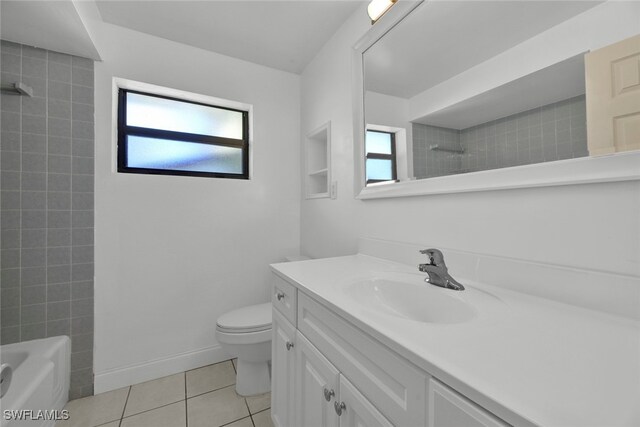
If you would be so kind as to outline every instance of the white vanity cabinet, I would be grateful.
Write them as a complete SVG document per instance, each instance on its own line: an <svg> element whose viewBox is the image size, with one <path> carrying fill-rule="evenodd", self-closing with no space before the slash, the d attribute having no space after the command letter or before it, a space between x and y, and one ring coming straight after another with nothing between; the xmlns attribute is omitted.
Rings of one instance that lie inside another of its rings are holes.
<svg viewBox="0 0 640 427"><path fill-rule="evenodd" d="M298 330L297 334L296 361L296 386L295 405L296 409L295 426L301 426L318 427L322 426L333 427L339 425L339 419L333 405L339 398L340 373Z"/></svg>
<svg viewBox="0 0 640 427"><path fill-rule="evenodd" d="M508 425L440 382L323 305L279 277L274 275L273 300L272 387L272 419L276 427L354 427L426 426L431 427L472 426L502 427Z"/></svg>
<svg viewBox="0 0 640 427"><path fill-rule="evenodd" d="M392 427L391 423L336 369L299 331L297 335L296 368L296 392L295 405L296 409L295 426L316 427L360 426L375 427Z"/></svg>
<svg viewBox="0 0 640 427"><path fill-rule="evenodd" d="M294 352L296 332L294 326L278 311L274 309L272 323L272 365L271 363L272 376L271 383L272 391L271 414L275 427L285 427L294 425L294 409L293 400L294 396L295 350Z"/></svg>
<svg viewBox="0 0 640 427"><path fill-rule="evenodd" d="M507 427L508 425L501 420L436 379L431 378L429 386L428 415L428 427L457 427L461 426L470 427Z"/></svg>

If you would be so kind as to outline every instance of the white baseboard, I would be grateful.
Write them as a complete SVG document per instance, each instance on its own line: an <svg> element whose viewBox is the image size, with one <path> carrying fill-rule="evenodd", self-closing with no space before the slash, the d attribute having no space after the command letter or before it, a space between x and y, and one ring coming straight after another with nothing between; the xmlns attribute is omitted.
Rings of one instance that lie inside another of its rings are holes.
<svg viewBox="0 0 640 427"><path fill-rule="evenodd" d="M229 359L231 357L218 345L213 346L193 351L182 353L151 361L108 370L103 372L96 372L94 378L94 394L102 393L135 384L190 370Z"/></svg>

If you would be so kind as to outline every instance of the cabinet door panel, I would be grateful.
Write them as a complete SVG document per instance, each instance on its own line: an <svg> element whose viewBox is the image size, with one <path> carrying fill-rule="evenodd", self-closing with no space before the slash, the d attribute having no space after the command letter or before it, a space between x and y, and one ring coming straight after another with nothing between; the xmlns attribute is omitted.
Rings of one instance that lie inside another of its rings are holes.
<svg viewBox="0 0 640 427"><path fill-rule="evenodd" d="M331 311L303 293L298 294L298 330L342 373L392 422L399 426L423 426L426 420L425 401L426 401L427 377L424 372L411 365L404 359Z"/></svg>
<svg viewBox="0 0 640 427"><path fill-rule="evenodd" d="M293 410L294 412L294 383L295 353L294 349L291 345L295 346L295 329L280 313L275 310L273 311L272 334L272 378L271 413L273 422L276 427L288 427L294 425Z"/></svg>
<svg viewBox="0 0 640 427"><path fill-rule="evenodd" d="M343 401L345 405L340 418L340 427L394 427L344 376L340 374L340 398L339 403Z"/></svg>
<svg viewBox="0 0 640 427"><path fill-rule="evenodd" d="M337 396L339 381L339 372L301 333L297 331L296 342L296 389L295 393L296 409L296 426L315 427L331 427L338 426L338 417L333 407L334 402ZM325 397L325 389L334 393L328 402Z"/></svg>
<svg viewBox="0 0 640 427"><path fill-rule="evenodd" d="M428 427L457 427L461 426L470 427L505 427L509 425L481 407L466 398L435 379L431 378L429 385L429 417Z"/></svg>

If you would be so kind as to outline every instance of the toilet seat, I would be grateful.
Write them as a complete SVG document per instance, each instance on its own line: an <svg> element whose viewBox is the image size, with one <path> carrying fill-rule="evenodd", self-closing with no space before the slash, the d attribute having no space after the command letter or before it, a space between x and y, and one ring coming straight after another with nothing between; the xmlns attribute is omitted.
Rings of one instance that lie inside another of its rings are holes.
<svg viewBox="0 0 640 427"><path fill-rule="evenodd" d="M217 331L227 334L243 334L261 332L270 330L272 326L272 305L269 301L268 303L259 304L245 307L228 312L218 318L217 325Z"/></svg>

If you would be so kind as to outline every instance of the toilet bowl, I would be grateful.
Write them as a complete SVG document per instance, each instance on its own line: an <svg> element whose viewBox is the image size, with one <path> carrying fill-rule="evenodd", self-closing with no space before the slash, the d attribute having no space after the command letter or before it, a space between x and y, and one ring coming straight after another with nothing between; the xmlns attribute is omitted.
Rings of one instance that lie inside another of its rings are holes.
<svg viewBox="0 0 640 427"><path fill-rule="evenodd" d="M237 393L243 396L247 396L265 393L270 390L270 370L269 363L271 359L271 337L272 307L271 302L245 307L225 313L217 320L216 335L218 341L228 354L237 358L237 365L236 388Z"/></svg>
<svg viewBox="0 0 640 427"><path fill-rule="evenodd" d="M236 392L240 395L245 396L257 395L270 391L271 380L270 369L272 329L272 304L268 302L237 309L224 314L217 319L216 337L222 348L230 355L237 358ZM309 258L302 256L292 256L285 259L289 261L301 261Z"/></svg>

